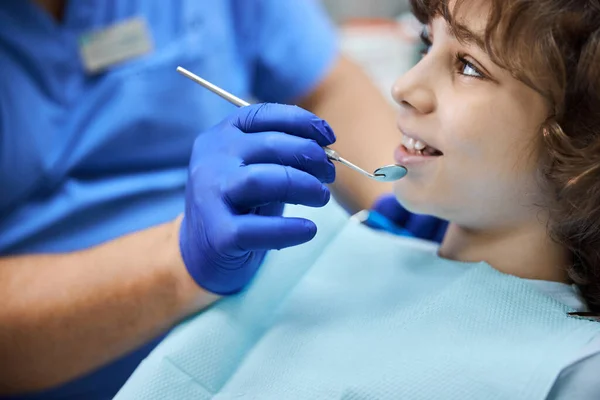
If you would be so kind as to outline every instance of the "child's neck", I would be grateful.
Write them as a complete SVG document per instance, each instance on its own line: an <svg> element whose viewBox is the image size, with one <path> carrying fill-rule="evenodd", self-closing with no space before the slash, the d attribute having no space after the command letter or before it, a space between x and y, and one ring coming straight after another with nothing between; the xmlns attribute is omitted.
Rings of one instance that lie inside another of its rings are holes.
<svg viewBox="0 0 600 400"><path fill-rule="evenodd" d="M439 251L440 256L457 261L472 262L484 261L501 272L527 279L554 281L567 283L569 281L566 269L570 259L567 250L549 239L545 226L536 221L529 226L520 226L519 228L501 231L482 231L466 229L454 224L450 225Z"/></svg>

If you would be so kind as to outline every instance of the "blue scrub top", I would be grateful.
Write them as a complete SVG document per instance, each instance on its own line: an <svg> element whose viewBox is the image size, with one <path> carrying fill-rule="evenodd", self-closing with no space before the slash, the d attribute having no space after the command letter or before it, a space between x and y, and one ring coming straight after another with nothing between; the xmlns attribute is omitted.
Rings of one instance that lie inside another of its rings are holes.
<svg viewBox="0 0 600 400"><path fill-rule="evenodd" d="M309 93L327 73L337 53L334 30L316 0L226 0L214 1L184 0L69 0L63 23L59 24L27 0L0 2L0 70L3 74L0 89L0 255L71 251L86 248L138 230L170 220L183 211L183 195L189 157L195 137L234 110L233 106L178 74L174 69L181 65L243 98L256 98L263 101L292 102ZM78 39L85 33L136 16L146 19L154 44L154 52L125 62L97 75L86 75L79 53ZM67 398L110 399L139 363L160 339L89 375L57 389L23 398L63 399Z"/></svg>

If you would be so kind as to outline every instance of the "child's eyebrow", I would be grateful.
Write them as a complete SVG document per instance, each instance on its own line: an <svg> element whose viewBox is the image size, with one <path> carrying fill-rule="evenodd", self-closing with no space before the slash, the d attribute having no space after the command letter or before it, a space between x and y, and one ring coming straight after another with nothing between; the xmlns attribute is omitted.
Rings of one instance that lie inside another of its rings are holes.
<svg viewBox="0 0 600 400"><path fill-rule="evenodd" d="M446 28L447 34L450 36L456 37L458 41L467 44L471 44L476 46L480 49L487 54L488 53L486 47L484 37L480 34L474 32L467 27L466 26L457 24L447 20Z"/></svg>

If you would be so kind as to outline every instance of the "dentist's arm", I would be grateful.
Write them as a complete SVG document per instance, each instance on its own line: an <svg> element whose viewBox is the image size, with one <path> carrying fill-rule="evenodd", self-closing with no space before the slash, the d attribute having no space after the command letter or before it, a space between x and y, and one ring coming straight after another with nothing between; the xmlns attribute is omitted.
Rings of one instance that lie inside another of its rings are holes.
<svg viewBox="0 0 600 400"><path fill-rule="evenodd" d="M289 203L320 207L328 202L330 194L324 183L334 182L335 170L321 147L332 144L335 138L331 129L323 120L297 107L263 104L241 108L233 116L197 138L190 162L183 221L178 220L124 237L85 251L59 255L33 255L0 259L0 291L3 301L0 311L0 395L45 389L73 379L125 354L167 330L180 319L205 307L220 296L239 292L250 282L268 250L285 248L311 240L317 231L314 223L304 219L282 217L283 205Z"/></svg>
<svg viewBox="0 0 600 400"><path fill-rule="evenodd" d="M394 163L393 154L395 147L399 145L401 137L396 127L394 108L382 95L360 68L342 55L327 76L309 96L301 101L299 104L328 121L336 133L337 141L333 148L339 151L342 156L365 169L372 171L381 166ZM345 167L338 167L336 183L332 186L334 197L347 209L351 212L370 208L379 196L392 191L392 184L373 181Z"/></svg>
<svg viewBox="0 0 600 400"><path fill-rule="evenodd" d="M138 347L165 331L178 320L214 301L217 297L199 288L186 271L178 249L178 220L126 236L87 250L66 254L7 257L0 259L0 291L3 300L0 309L0 395L41 390L63 383L104 364Z"/></svg>

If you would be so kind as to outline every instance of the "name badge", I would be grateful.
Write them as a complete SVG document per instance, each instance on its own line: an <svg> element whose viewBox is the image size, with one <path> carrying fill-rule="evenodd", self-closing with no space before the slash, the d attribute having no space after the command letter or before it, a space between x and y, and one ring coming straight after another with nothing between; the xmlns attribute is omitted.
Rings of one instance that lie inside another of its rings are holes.
<svg viewBox="0 0 600 400"><path fill-rule="evenodd" d="M144 19L139 17L136 17L131 19L120 22L105 29L87 33L81 36L79 40L79 47L84 66L87 72L91 74L96 74L103 71L112 66L148 53L153 50L153 44L150 32Z"/></svg>

